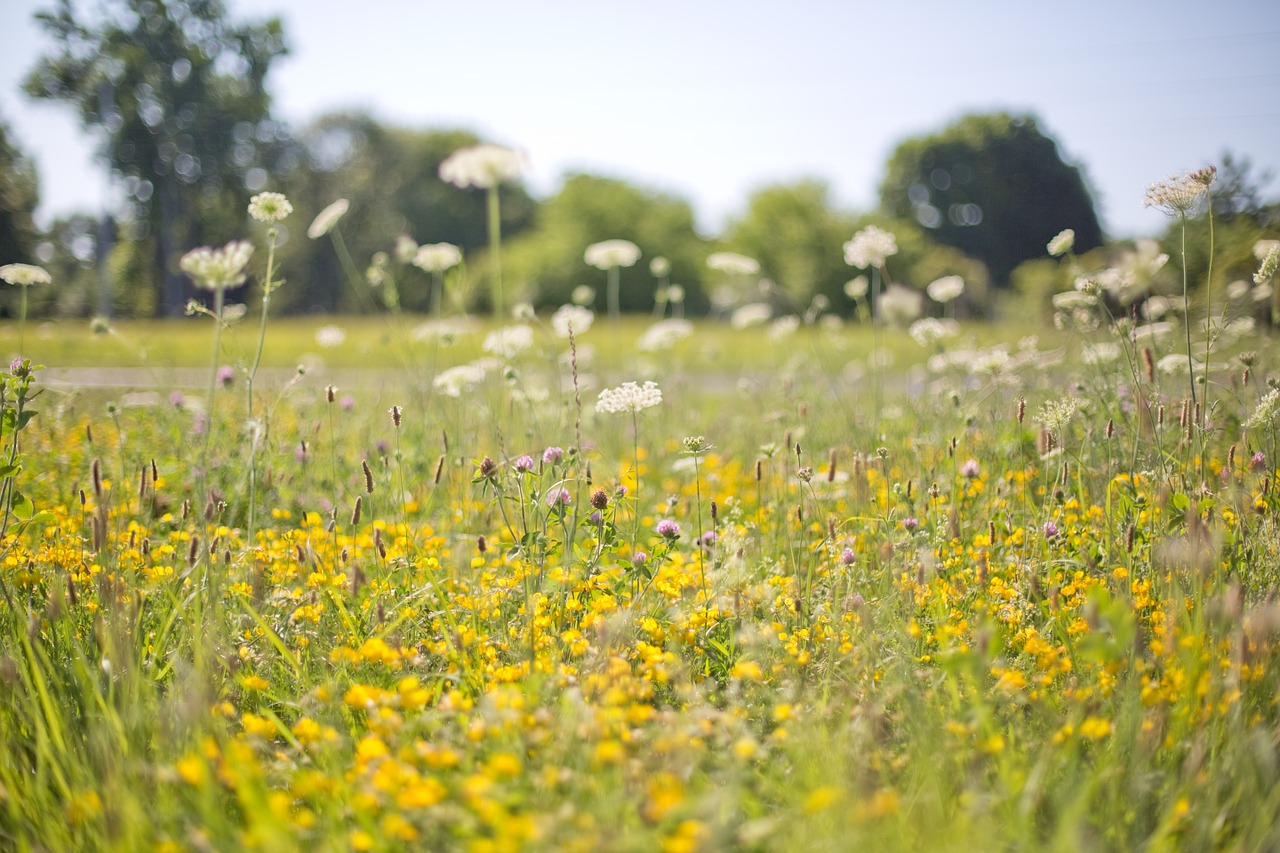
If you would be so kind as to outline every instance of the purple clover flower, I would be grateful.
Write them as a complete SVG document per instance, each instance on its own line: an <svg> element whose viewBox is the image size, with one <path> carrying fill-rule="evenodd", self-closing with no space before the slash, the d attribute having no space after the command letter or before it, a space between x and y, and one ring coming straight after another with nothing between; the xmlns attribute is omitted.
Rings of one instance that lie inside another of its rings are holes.
<svg viewBox="0 0 1280 853"><path fill-rule="evenodd" d="M663 519L656 524L656 532L662 537L673 540L678 538L681 534L681 529L678 523L671 519Z"/></svg>
<svg viewBox="0 0 1280 853"><path fill-rule="evenodd" d="M559 447L553 446L545 449L542 459L545 464L552 465L556 464L563 458L564 450Z"/></svg>

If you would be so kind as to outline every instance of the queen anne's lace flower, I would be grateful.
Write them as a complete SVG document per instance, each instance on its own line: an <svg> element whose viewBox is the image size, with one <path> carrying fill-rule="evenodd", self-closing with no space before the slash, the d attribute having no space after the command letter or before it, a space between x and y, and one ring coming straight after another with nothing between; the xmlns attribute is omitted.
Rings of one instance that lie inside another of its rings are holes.
<svg viewBox="0 0 1280 853"><path fill-rule="evenodd" d="M436 375L433 381L433 387L443 395L456 398L461 396L462 392L484 381L486 371L483 366L476 364L462 364L445 370Z"/></svg>
<svg viewBox="0 0 1280 853"><path fill-rule="evenodd" d="M710 255L706 262L708 268L732 275L744 276L753 275L759 271L760 267L758 262L754 259L741 254L730 252L718 252Z"/></svg>
<svg viewBox="0 0 1280 853"><path fill-rule="evenodd" d="M596 411L602 413L636 413L645 409L659 405L662 401L662 392L655 381L645 381L642 386L634 382L627 382L615 388L601 390L596 405Z"/></svg>
<svg viewBox="0 0 1280 853"><path fill-rule="evenodd" d="M462 259L461 249L456 244L444 243L426 244L418 247L412 261L414 265L429 273L443 272L459 264Z"/></svg>
<svg viewBox="0 0 1280 853"><path fill-rule="evenodd" d="M613 239L592 244L585 249L584 256L584 261L589 265L598 269L605 270L616 267L631 267L639 260L641 253L640 249L632 242L620 239Z"/></svg>
<svg viewBox="0 0 1280 853"><path fill-rule="evenodd" d="M38 284L51 284L51 276L46 270L38 266L19 263L0 266L0 279L11 285L20 286L28 286Z"/></svg>
<svg viewBox="0 0 1280 853"><path fill-rule="evenodd" d="M960 296L965 290L965 281L959 275L952 275L939 278L927 286L926 292L931 299L944 304L952 301Z"/></svg>
<svg viewBox="0 0 1280 853"><path fill-rule="evenodd" d="M876 226L871 225L856 233L851 240L844 244L845 261L849 265L860 268L874 267L882 268L887 258L898 252L895 235Z"/></svg>
<svg viewBox="0 0 1280 853"><path fill-rule="evenodd" d="M460 188L475 187L486 189L517 179L523 170L523 158L519 152L499 145L485 143L457 150L439 166L439 175L441 179Z"/></svg>
<svg viewBox="0 0 1280 853"><path fill-rule="evenodd" d="M1049 241L1046 248L1050 255L1056 257L1070 251L1074 244L1075 234L1072 229L1065 229L1059 233Z"/></svg>
<svg viewBox="0 0 1280 853"><path fill-rule="evenodd" d="M551 317L552 329L558 337L568 339L571 333L579 336L592 326L595 315L591 310L580 306L566 304L561 306Z"/></svg>
<svg viewBox="0 0 1280 853"><path fill-rule="evenodd" d="M641 336L637 342L637 349L644 351L657 351L669 349L677 342L692 335L693 331L693 326L691 322L678 318L672 318L659 321L650 326Z"/></svg>
<svg viewBox="0 0 1280 853"><path fill-rule="evenodd" d="M322 210L314 219L308 229L307 233L309 238L314 240L327 234L334 228L349 209L349 203L347 199L338 199Z"/></svg>
<svg viewBox="0 0 1280 853"><path fill-rule="evenodd" d="M180 261L180 267L199 287L211 290L218 290L237 286L245 281L243 270L253 252L253 245L245 241L233 241L220 249L201 247L187 252Z"/></svg>
<svg viewBox="0 0 1280 853"><path fill-rule="evenodd" d="M1170 177L1147 186L1143 203L1144 207L1157 207L1170 216L1184 215L1193 210L1204 195L1212 178L1206 181L1202 176L1205 170L1201 170L1192 173L1171 175Z"/></svg>
<svg viewBox="0 0 1280 853"><path fill-rule="evenodd" d="M291 214L293 210L293 206L283 194L274 192L263 192L252 197L248 207L248 212L253 219L266 223L273 223L281 221Z"/></svg>
<svg viewBox="0 0 1280 853"><path fill-rule="evenodd" d="M500 358L509 360L530 347L533 341L532 329L528 326L522 325L515 325L501 328L489 333L484 340L482 347L484 351Z"/></svg>

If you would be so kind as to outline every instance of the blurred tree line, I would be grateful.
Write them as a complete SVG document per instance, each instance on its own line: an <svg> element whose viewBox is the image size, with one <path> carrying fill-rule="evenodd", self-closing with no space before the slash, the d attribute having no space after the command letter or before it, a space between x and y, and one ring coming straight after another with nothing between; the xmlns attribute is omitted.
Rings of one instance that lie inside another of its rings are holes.
<svg viewBox="0 0 1280 853"><path fill-rule="evenodd" d="M291 313L382 311L391 279L402 311L428 311L429 276L409 263L417 244L448 242L461 248L466 262L444 303L482 310L488 289L485 191L455 187L439 178L439 165L454 152L483 140L466 130L395 128L361 112L328 114L295 131L272 118L267 80L270 68L288 49L281 21L232 22L221 0L105 0L90 12L72 0L61 0L38 16L52 44L24 84L29 96L68 104L101 141L100 156L126 204L110 219L88 214L64 217L40 234L31 217L39 198L36 171L0 121L0 262L39 262L51 270L56 286L31 294L33 312L80 317L109 310L128 316L179 316L195 293L176 265L189 248L262 235L246 213L247 201L258 190L283 191L296 209L280 230L279 266L288 284L273 297L275 310ZM732 300L772 302L778 311L853 310L846 284L860 272L845 265L840 246L871 222L894 231L900 248L886 270L893 280L919 289L944 275L961 275L967 290L955 309L963 316L993 316L997 296L1045 257L1045 245L1060 229L1074 228L1078 253L1104 244L1087 181L1079 168L1066 162L1033 115L968 115L937 133L904 140L888 161L878 211L860 214L838 208L825 181L810 179L759 188L715 240L700 236L688 201L611 177L570 173L552 196L536 200L519 183L502 185L503 279L512 295L545 308L603 291L604 274L583 261L585 246L614 237L631 240L642 250L642 262L621 271L621 309L650 312L666 285L679 285L689 314L721 308L725 278L705 265L712 252L733 251L760 262L756 288L728 294ZM1236 276L1257 234L1277 227L1276 205L1264 205L1248 163L1224 158L1214 207L1220 221L1219 249L1231 255L1214 276ZM340 197L350 203L337 228L353 263L345 264L335 240L307 238L307 227L318 212ZM257 285L252 279L228 298L254 305ZM1208 246L1188 245L1189 263L1203 264ZM7 310L12 294L2 294L0 310Z"/></svg>

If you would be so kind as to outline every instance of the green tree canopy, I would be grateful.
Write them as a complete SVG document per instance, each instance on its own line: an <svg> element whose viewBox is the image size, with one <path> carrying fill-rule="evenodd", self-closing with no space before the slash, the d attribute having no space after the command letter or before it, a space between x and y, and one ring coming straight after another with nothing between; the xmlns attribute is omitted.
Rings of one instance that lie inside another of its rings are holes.
<svg viewBox="0 0 1280 853"><path fill-rule="evenodd" d="M842 287L852 274L843 257L841 246L854 233L856 218L833 207L830 200L830 188L824 181L804 180L794 183L768 186L752 194L743 217L730 221L724 236L725 243L731 249L756 259L761 264L761 275L774 281L792 304L788 308L802 312L816 295L825 295L834 306L846 302Z"/></svg>
<svg viewBox="0 0 1280 853"><path fill-rule="evenodd" d="M703 262L709 250L696 234L692 209L686 201L666 194L648 191L620 180L585 174L570 174L558 193L541 206L531 230L511 242L504 259L510 284L540 305L557 305L568 301L575 286L587 284L602 294L605 281L604 273L584 263L584 250L593 243L616 238L629 240L641 248L642 258L635 266L621 270L620 309L625 312L648 311L653 307L657 281L649 270L649 262L658 255L670 260L670 282L684 285L688 307L696 311L706 306L701 286Z"/></svg>
<svg viewBox="0 0 1280 853"><path fill-rule="evenodd" d="M39 200L39 183L34 163L18 147L5 123L0 121L0 264L19 262L34 263L33 254L39 233L32 216Z"/></svg>
<svg viewBox="0 0 1280 853"><path fill-rule="evenodd" d="M994 284L1005 287L1014 268L1023 261L1044 255L1046 243L1063 228L1075 229L1077 251L1084 252L1102 244L1102 234L1090 192L1079 169L1064 162L1053 139L1041 132L1034 116L1001 114L966 116L937 134L902 141L891 157L880 193L883 209L892 216L915 219L937 240L986 263Z"/></svg>
<svg viewBox="0 0 1280 853"><path fill-rule="evenodd" d="M376 252L391 252L402 234L420 244L446 242L460 246L467 255L481 256L487 243L485 196L481 189L459 189L439 179L439 166L452 152L482 141L473 133L455 129L416 130L387 125L364 113L334 113L315 120L298 135L303 154L300 167L285 177L283 187L295 207L288 244L282 249L282 267L291 284L277 294L282 310L359 310L372 304L354 291L329 239L308 241L305 231L314 216L337 198L346 198L351 207L338 226L355 264L362 273ZM504 184L500 189L503 235L517 235L530 224L536 203L521 185ZM403 268L396 270L402 308L413 311L428 308L427 278L420 270Z"/></svg>
<svg viewBox="0 0 1280 853"><path fill-rule="evenodd" d="M168 316L182 312L190 287L176 266L181 254L196 244L221 242L243 232L248 193L265 185L269 169L287 148L285 129L269 118L265 79L272 62L286 51L279 19L256 23L233 23L220 0L105 0L91 12L67 0L59 0L54 9L36 16L54 42L54 50L42 58L27 78L25 89L33 97L66 102L77 110L83 126L100 131L103 158L123 180L134 209L134 237L147 240L153 248L151 278L160 284L157 307Z"/></svg>

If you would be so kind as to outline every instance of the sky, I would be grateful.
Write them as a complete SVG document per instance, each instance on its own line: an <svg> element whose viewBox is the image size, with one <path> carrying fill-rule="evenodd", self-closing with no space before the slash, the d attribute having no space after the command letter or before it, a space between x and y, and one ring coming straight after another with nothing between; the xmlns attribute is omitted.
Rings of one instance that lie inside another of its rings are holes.
<svg viewBox="0 0 1280 853"><path fill-rule="evenodd" d="M1170 174L1218 162L1224 149L1251 158L1257 170L1280 173L1280 3L1257 0L1044 3L1021 0L961 3L794 0L790 3L668 0L639 3L467 0L228 0L229 13L238 20L281 16L291 53L274 65L267 81L275 115L297 129L328 111L358 109L386 122L414 128L461 127L526 152L531 168L527 184L537 195L551 195L569 170L617 177L689 200L702 231L712 235L745 210L751 192L774 183L817 177L830 183L837 204L856 211L872 209L889 155L904 138L937 131L967 112L1032 112L1068 161L1083 166L1106 231L1116 238L1156 234L1166 225L1161 213L1141 207L1144 187ZM94 156L96 138L80 130L68 106L29 101L19 82L50 43L31 18L53 0L0 0L0 118L37 163L41 184L40 224L73 211L105 211L115 196ZM1280 180L1271 180L1264 195L1280 199Z"/></svg>

